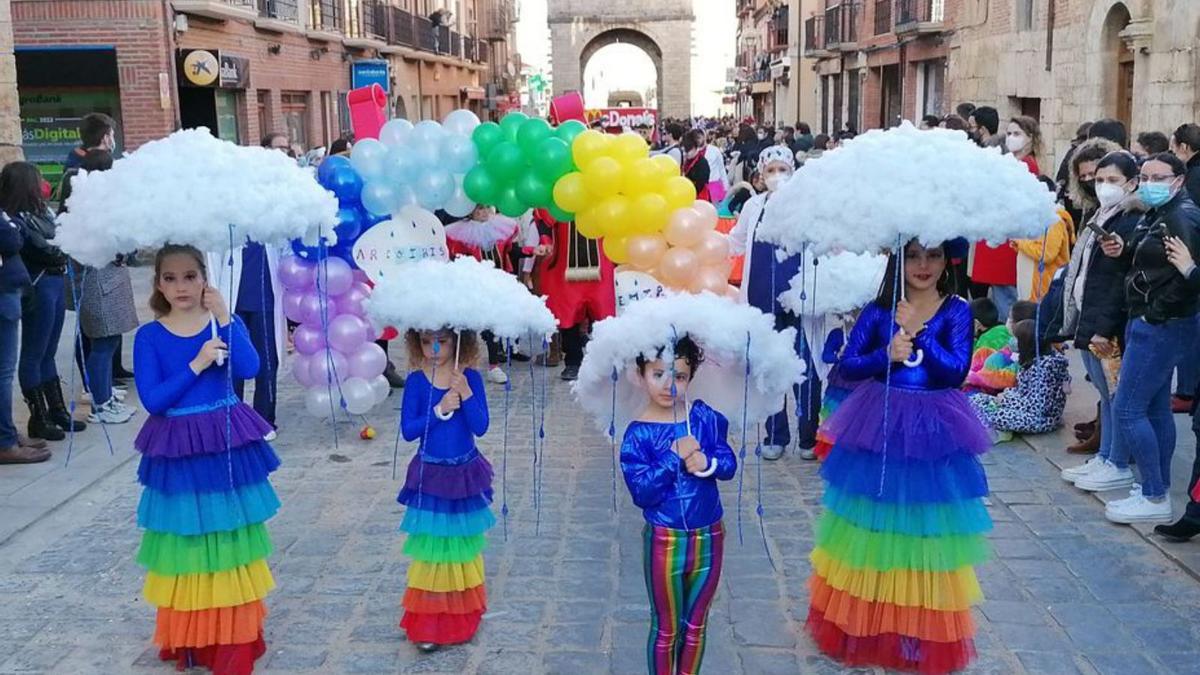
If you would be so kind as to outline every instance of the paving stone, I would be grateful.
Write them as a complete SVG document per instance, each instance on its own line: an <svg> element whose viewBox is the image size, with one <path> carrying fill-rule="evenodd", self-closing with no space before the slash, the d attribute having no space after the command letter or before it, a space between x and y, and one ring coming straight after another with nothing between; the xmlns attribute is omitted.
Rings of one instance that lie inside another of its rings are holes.
<svg viewBox="0 0 1200 675"><path fill-rule="evenodd" d="M579 651L552 651L545 654L542 664L545 674L550 675L584 675L608 673L608 660L607 655L599 652Z"/></svg>
<svg viewBox="0 0 1200 675"><path fill-rule="evenodd" d="M321 648L286 644L269 649L266 666L272 669L287 671L300 671L317 669L323 667L328 657L328 651Z"/></svg>
<svg viewBox="0 0 1200 675"><path fill-rule="evenodd" d="M1151 661L1141 654L1126 652L1109 653L1087 654L1085 657L1101 675L1124 675L1160 672L1159 670Z"/></svg>
<svg viewBox="0 0 1200 675"><path fill-rule="evenodd" d="M1016 654L1021 664L1030 675L1065 675L1082 672L1072 655L1065 653L1033 652L1017 651Z"/></svg>
<svg viewBox="0 0 1200 675"><path fill-rule="evenodd" d="M797 659L795 654L787 651L751 648L741 652L741 661L744 672L765 675L793 675L799 671Z"/></svg>

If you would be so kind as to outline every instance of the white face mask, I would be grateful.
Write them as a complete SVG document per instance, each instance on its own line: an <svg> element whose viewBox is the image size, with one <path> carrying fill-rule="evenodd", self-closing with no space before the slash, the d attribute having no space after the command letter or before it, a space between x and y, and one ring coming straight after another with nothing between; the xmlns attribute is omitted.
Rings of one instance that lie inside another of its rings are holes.
<svg viewBox="0 0 1200 675"><path fill-rule="evenodd" d="M1028 144L1028 138L1023 135L1018 134L1014 135L1008 135L1006 138L1006 148L1012 153L1016 153L1022 151Z"/></svg>
<svg viewBox="0 0 1200 675"><path fill-rule="evenodd" d="M1100 205L1107 208L1118 204L1126 195L1126 191L1122 187L1106 183L1097 183L1095 187L1095 193Z"/></svg>
<svg viewBox="0 0 1200 675"><path fill-rule="evenodd" d="M779 188L790 176L786 174L771 174L766 177L764 181L769 192L776 192Z"/></svg>

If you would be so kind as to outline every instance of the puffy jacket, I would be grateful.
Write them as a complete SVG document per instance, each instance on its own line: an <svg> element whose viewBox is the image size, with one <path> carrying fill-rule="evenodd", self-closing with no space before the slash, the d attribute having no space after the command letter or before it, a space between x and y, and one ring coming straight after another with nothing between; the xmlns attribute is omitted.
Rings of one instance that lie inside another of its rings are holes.
<svg viewBox="0 0 1200 675"><path fill-rule="evenodd" d="M54 214L47 208L39 213L21 213L13 218L20 228L24 240L21 255L31 277L36 277L41 274L65 275L68 258L58 247L51 243L55 235L57 227Z"/></svg>
<svg viewBox="0 0 1200 675"><path fill-rule="evenodd" d="M1089 259L1080 262L1086 269L1081 306L1076 308L1078 315L1073 336L1075 346L1085 350L1094 336L1123 340L1128 314L1128 310L1124 288L1124 280L1129 271L1130 257L1112 258L1105 255L1097 241L1092 250ZM1122 205L1122 211L1110 217L1104 226L1105 230L1119 236L1126 241L1130 241L1138 224L1144 216L1146 208L1135 195L1131 195ZM1071 301L1072 288L1064 288L1064 302ZM1089 232L1084 231L1082 237L1094 236ZM1083 238L1077 246L1084 246Z"/></svg>
<svg viewBox="0 0 1200 675"><path fill-rule="evenodd" d="M30 280L27 270L20 254L24 241L19 227L4 212L0 211L0 291L13 291L29 286Z"/></svg>
<svg viewBox="0 0 1200 675"><path fill-rule="evenodd" d="M1143 318L1149 324L1159 324L1172 319L1194 316L1200 308L1200 279L1197 275L1183 276L1167 259L1164 238L1169 235L1181 238L1194 260L1200 260L1200 208L1193 202L1185 189L1181 189L1172 199L1162 206L1147 212L1126 243L1122 256L1129 256L1131 262L1125 285L1130 318Z"/></svg>

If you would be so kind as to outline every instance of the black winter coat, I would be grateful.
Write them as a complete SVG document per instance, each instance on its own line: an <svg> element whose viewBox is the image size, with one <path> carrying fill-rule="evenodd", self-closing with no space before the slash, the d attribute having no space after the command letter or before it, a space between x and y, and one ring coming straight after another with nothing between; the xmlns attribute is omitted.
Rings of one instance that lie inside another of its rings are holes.
<svg viewBox="0 0 1200 675"><path fill-rule="evenodd" d="M1191 200L1186 190L1181 190L1167 203L1146 213L1130 237L1126 240L1122 257L1128 257L1131 261L1125 285L1130 318L1141 318L1151 324L1160 324L1172 319L1192 317L1200 310L1200 275L1191 275L1185 278L1167 259L1164 238L1169 235L1181 238L1194 260L1200 261L1200 208Z"/></svg>
<svg viewBox="0 0 1200 675"><path fill-rule="evenodd" d="M1111 258L1104 254L1097 240L1088 260L1079 317L1074 336L1074 344L1081 349L1086 349L1094 336L1116 338L1118 342L1123 342L1128 313L1124 285L1130 263L1129 257ZM1130 241L1136 227L1144 215L1144 210L1127 207L1124 211L1109 218L1105 225L1105 230L1120 237L1126 242ZM1071 293L1073 289L1064 289L1064 293Z"/></svg>

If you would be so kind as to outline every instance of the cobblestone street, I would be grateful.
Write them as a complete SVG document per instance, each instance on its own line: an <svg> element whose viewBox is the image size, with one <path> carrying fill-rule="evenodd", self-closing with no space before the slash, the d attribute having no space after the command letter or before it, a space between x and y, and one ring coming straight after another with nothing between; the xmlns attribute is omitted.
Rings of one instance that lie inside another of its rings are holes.
<svg viewBox="0 0 1200 675"><path fill-rule="evenodd" d="M497 515L506 492L509 520L492 530L486 557L490 610L474 642L425 657L405 642L396 626L406 567L397 526L402 515L391 474L395 419L376 413L377 440L358 441L357 426L343 425L335 448L331 428L300 414L285 414L277 448L284 464L273 480L285 506L270 524L276 548L271 561L279 587L269 600L268 653L260 662L264 673L644 673L644 642L648 621L641 566L640 517L619 483L614 513L611 445L582 417L565 384L550 378L540 512L534 508L529 372L514 377L506 487L503 481L503 389L489 387L493 424L483 446L497 467ZM992 490L994 560L977 570L988 600L975 615L979 624L977 673L1200 673L1200 585L1186 556L1170 559L1137 530L1107 524L1098 501L1061 483L1054 466L1023 442L1000 446L986 458ZM139 535L133 521L138 495L129 426L114 433L115 456L110 458L99 434L80 435L70 468L57 455L50 475L63 477L97 462L108 474L0 545L0 673L167 673L150 643L154 611L139 598L143 572L133 562ZM710 622L705 672L758 674L838 672L838 666L819 655L803 631L812 530L819 503L818 465L790 456L761 468L766 550L755 514L758 468L750 450L740 509L744 543L727 546L724 576ZM724 487L727 528L738 532L737 480ZM282 410L302 410L300 391L290 384L282 390ZM400 444L400 471L412 446ZM1196 544L1174 546L1191 556ZM6 472L37 471L35 467L7 468Z"/></svg>

